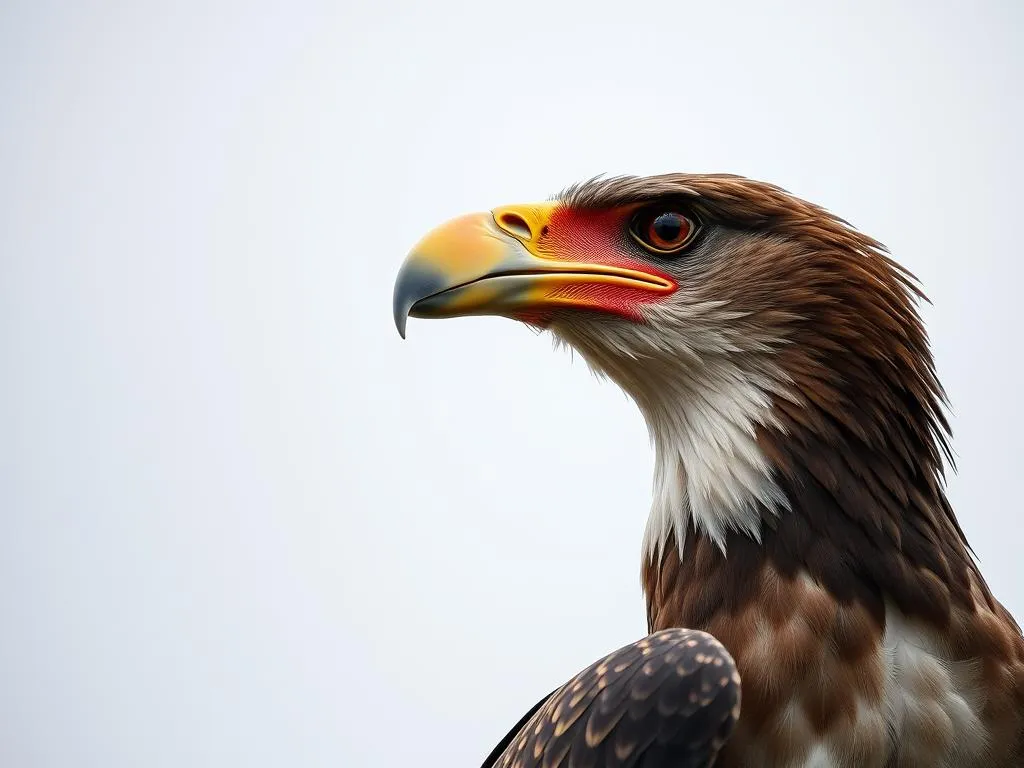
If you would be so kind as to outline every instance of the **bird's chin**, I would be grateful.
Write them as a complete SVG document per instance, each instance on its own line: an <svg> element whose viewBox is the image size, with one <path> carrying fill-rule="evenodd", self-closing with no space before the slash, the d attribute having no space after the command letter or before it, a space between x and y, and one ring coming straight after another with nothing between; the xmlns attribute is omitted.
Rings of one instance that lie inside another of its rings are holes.
<svg viewBox="0 0 1024 768"><path fill-rule="evenodd" d="M569 310L562 309L547 313L545 327L569 342L577 341L581 343L602 345L610 343L620 346L642 336L648 327L640 306L625 309L619 308L608 310L597 308L584 308Z"/></svg>
<svg viewBox="0 0 1024 768"><path fill-rule="evenodd" d="M549 317L544 328L551 333L559 346L568 347L580 355L595 372L608 376L622 385L627 384L628 372L636 367L638 351L645 348L643 337L647 327L643 322L613 313L586 310L574 312L560 311ZM623 386L628 392L631 387Z"/></svg>
<svg viewBox="0 0 1024 768"><path fill-rule="evenodd" d="M515 320L535 329L543 331L551 329L559 313L556 311L537 309L526 309L509 315L509 318Z"/></svg>

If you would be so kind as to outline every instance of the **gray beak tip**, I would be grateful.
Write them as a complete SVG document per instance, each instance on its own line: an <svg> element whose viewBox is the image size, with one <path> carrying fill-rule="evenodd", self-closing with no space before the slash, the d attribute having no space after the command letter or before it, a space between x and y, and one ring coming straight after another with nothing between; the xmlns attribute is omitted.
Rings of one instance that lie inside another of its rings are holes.
<svg viewBox="0 0 1024 768"><path fill-rule="evenodd" d="M408 314L408 310L400 307L396 304L394 311L394 322L399 335L404 340L406 337L406 330Z"/></svg>
<svg viewBox="0 0 1024 768"><path fill-rule="evenodd" d="M411 265L407 262L400 271L396 280L393 298L393 311L395 324L400 336L405 340L407 320L410 312L416 303L432 295L446 287L444 277L440 274Z"/></svg>

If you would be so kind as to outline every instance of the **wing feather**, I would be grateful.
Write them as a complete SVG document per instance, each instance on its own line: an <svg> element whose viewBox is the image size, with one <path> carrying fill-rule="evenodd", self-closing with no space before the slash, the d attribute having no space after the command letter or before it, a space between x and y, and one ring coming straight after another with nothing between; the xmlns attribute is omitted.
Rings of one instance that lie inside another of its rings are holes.
<svg viewBox="0 0 1024 768"><path fill-rule="evenodd" d="M488 756L481 768L637 768L699 768L712 765L736 724L740 707L740 679L732 658L713 636L696 630L666 629L629 644L600 659L534 706Z"/></svg>

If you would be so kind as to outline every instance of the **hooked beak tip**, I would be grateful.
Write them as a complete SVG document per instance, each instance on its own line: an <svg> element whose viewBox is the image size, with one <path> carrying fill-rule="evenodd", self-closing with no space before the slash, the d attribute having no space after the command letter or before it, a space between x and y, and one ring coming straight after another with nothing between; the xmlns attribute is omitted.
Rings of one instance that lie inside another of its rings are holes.
<svg viewBox="0 0 1024 768"><path fill-rule="evenodd" d="M446 281L443 274L427 266L422 265L417 255L411 254L400 269L395 285L393 299L393 312L395 324L400 336L404 339L406 335L407 320L414 306L420 301L446 288Z"/></svg>
<svg viewBox="0 0 1024 768"><path fill-rule="evenodd" d="M394 308L394 322L399 335L404 340L406 337L406 328L407 324L409 307L405 306L400 306L396 296L396 300Z"/></svg>

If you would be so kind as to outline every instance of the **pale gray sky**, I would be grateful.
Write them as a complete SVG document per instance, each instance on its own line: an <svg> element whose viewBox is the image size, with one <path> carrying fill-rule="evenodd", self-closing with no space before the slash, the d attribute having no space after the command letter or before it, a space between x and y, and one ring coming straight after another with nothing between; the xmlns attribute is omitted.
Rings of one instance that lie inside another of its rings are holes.
<svg viewBox="0 0 1024 768"><path fill-rule="evenodd" d="M597 172L731 171L772 181L831 208L883 242L921 278L935 305L926 310L942 379L950 392L960 473L950 484L955 507L997 595L1024 618L1024 581L1019 560L1021 203L1024 53L1024 3L805 2L420 3L284 2L8 2L0 10L0 579L0 764L18 767L475 765L528 705L590 661L645 632L638 562L653 462L641 418L624 395L526 329L506 320L411 321L404 344L391 324L392 279L407 249L431 226L462 212L541 198Z"/></svg>

